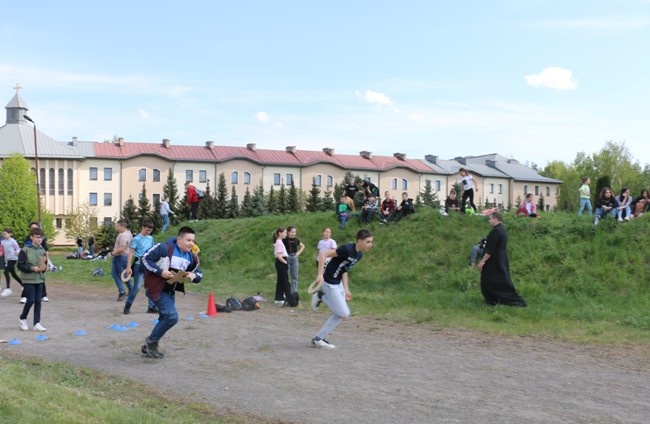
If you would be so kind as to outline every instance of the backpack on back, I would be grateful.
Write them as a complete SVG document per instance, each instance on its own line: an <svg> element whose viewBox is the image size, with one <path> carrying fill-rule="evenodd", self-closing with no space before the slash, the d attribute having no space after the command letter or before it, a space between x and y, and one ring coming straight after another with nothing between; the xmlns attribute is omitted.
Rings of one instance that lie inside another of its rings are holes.
<svg viewBox="0 0 650 424"><path fill-rule="evenodd" d="M205 191L201 190L197 188L195 188L195 190L196 194L199 199L203 199L205 196Z"/></svg>

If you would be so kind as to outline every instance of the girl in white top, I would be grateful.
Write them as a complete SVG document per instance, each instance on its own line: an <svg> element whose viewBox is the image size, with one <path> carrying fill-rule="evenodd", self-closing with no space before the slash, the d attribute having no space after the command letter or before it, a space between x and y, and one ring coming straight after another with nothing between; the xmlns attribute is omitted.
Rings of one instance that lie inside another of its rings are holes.
<svg viewBox="0 0 650 424"><path fill-rule="evenodd" d="M281 227L274 232L273 239L274 248L275 266L277 275L275 301L276 304L284 304L286 298L287 300L291 294L290 289L288 271L288 254L282 239L287 238L287 229Z"/></svg>
<svg viewBox="0 0 650 424"><path fill-rule="evenodd" d="M475 188L475 184L473 178L467 171L465 168L460 168L459 171L461 177L461 181L463 190L461 204L461 213L465 214L465 204L468 198L469 200L469 204L476 213L478 209L474 203L474 191L479 191Z"/></svg>
<svg viewBox="0 0 650 424"><path fill-rule="evenodd" d="M317 266L318 264L318 259L321 253L329 250L336 249L337 245L336 241L331 238L331 228L323 228L323 239L318 242L317 249L318 251L316 261ZM326 259L325 266L328 263L330 258L328 257Z"/></svg>
<svg viewBox="0 0 650 424"><path fill-rule="evenodd" d="M18 254L20 251L20 247L16 241L12 236L12 230L6 227L2 232L2 239L1 243L4 253L6 263L4 272L6 280L6 289L1 292L0 296L7 297L11 295L12 291L10 287L11 276L22 286L23 284L21 279L16 272L16 266L18 258Z"/></svg>

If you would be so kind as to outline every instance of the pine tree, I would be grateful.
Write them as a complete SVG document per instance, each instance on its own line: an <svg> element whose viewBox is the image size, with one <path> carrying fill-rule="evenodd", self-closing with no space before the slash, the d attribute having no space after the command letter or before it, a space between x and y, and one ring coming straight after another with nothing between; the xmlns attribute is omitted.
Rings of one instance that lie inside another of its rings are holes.
<svg viewBox="0 0 650 424"><path fill-rule="evenodd" d="M96 245L99 249L112 248L114 245L117 237L117 233L115 225L113 222L107 222L100 226L97 231L95 235L95 241Z"/></svg>
<svg viewBox="0 0 650 424"><path fill-rule="evenodd" d="M142 225L143 220L147 218L151 218L151 206L148 199L147 194L146 185L143 183L139 198L138 205L137 213L138 217L137 222L130 222L132 228L139 229Z"/></svg>
<svg viewBox="0 0 650 424"><path fill-rule="evenodd" d="M139 218L138 211L136 207L134 199L130 195L123 208L121 213L121 217L127 221L129 225L129 228L137 228Z"/></svg>
<svg viewBox="0 0 650 424"><path fill-rule="evenodd" d="M156 234L161 231L163 223L162 217L160 214L161 202L158 198L154 198L153 203L153 209L151 218L153 222L154 226L154 230L151 234Z"/></svg>
<svg viewBox="0 0 650 424"><path fill-rule="evenodd" d="M217 212L217 200L212 192L210 185L210 180L208 179L206 184L205 195L201 200L199 207L199 216L203 219L215 219Z"/></svg>
<svg viewBox="0 0 650 424"><path fill-rule="evenodd" d="M320 210L323 211L330 211L334 210L335 206L335 202L333 197L332 196L332 192L331 190L327 190L326 192L325 190L320 206Z"/></svg>
<svg viewBox="0 0 650 424"><path fill-rule="evenodd" d="M268 212L266 208L266 205L264 193L264 189L261 183L255 190L253 194L253 200L252 198L253 206L253 216L261 216L267 214Z"/></svg>
<svg viewBox="0 0 650 424"><path fill-rule="evenodd" d="M287 202L287 213L296 213L301 212L302 209L299 190L294 185L293 181L288 191Z"/></svg>
<svg viewBox="0 0 650 424"><path fill-rule="evenodd" d="M250 192L248 185L241 205L240 216L243 217L250 217L254 216L254 208L253 197Z"/></svg>
<svg viewBox="0 0 650 424"><path fill-rule="evenodd" d="M420 194L422 202L424 205L436 208L440 206L440 201L438 200L437 193L433 191L431 181L427 180L425 184L425 188Z"/></svg>
<svg viewBox="0 0 650 424"><path fill-rule="evenodd" d="M273 186L271 186L268 195L266 199L266 210L271 214L279 213L279 204L278 193L275 191Z"/></svg>
<svg viewBox="0 0 650 424"><path fill-rule="evenodd" d="M537 206L539 211L544 211L545 206L544 199L545 201L543 193L540 193L540 197L539 197Z"/></svg>
<svg viewBox="0 0 650 424"><path fill-rule="evenodd" d="M165 197L169 200L169 204L170 208L174 214L170 216L170 223L174 224L174 225L178 223L182 217L186 217L189 216L189 207L186 212L181 211L178 205L179 200L179 196L177 183L173 173L173 170L170 166L168 173L167 179L165 184L163 188L163 193ZM183 205L187 205L184 202Z"/></svg>
<svg viewBox="0 0 650 424"><path fill-rule="evenodd" d="M288 208L287 191L285 186L284 183L282 183L278 192L278 209L277 213L284 214L288 212Z"/></svg>
<svg viewBox="0 0 650 424"><path fill-rule="evenodd" d="M321 210L320 188L316 184L316 178L312 178L312 187L309 193L309 196L307 202L307 211L311 212L315 212Z"/></svg>
<svg viewBox="0 0 650 424"><path fill-rule="evenodd" d="M228 214L228 190L227 190L225 174L222 172L219 176L217 192L216 193L216 197L215 218L220 219L227 218Z"/></svg>
<svg viewBox="0 0 650 424"><path fill-rule="evenodd" d="M233 184L231 191L230 201L228 206L227 215L228 218L238 218L240 214L238 199L235 186Z"/></svg>

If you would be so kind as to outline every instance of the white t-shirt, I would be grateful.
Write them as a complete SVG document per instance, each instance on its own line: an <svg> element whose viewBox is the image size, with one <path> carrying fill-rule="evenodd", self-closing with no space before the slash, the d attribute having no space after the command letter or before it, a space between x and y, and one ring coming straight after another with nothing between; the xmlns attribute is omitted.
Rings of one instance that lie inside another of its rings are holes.
<svg viewBox="0 0 650 424"><path fill-rule="evenodd" d="M278 238L275 243L274 248L274 257L276 257L278 253L280 253L282 257L288 257L288 254L285 246L281 238Z"/></svg>
<svg viewBox="0 0 650 424"><path fill-rule="evenodd" d="M319 241L318 245L317 246L318 251L318 255L316 259L317 263L320 256L320 254L326 251L337 248L337 244L336 244L335 240L331 239L326 240L324 239ZM327 258L326 263L326 265L329 261L330 258Z"/></svg>
<svg viewBox="0 0 650 424"><path fill-rule="evenodd" d="M463 188L464 191L466 191L474 188L473 183L473 178L470 174L466 174L468 175L462 177L461 181Z"/></svg>

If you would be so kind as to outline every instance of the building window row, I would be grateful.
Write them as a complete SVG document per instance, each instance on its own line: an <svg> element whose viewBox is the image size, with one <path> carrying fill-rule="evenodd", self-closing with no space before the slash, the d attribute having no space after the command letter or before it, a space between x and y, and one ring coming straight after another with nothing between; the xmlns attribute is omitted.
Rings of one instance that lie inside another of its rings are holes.
<svg viewBox="0 0 650 424"><path fill-rule="evenodd" d="M47 171L47 180L46 177L46 168L40 168L38 173L39 181L39 193L45 195L47 186L49 195L55 195L58 187L58 195L64 195L65 181L64 176L66 173L63 168L59 168L58 171L54 168L49 168ZM67 169L67 179L68 195L72 195L74 186L73 179L73 169ZM56 179L58 176L58 184Z"/></svg>

